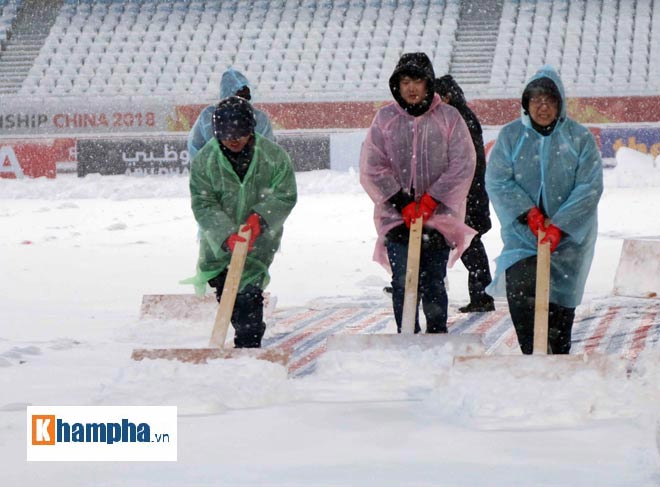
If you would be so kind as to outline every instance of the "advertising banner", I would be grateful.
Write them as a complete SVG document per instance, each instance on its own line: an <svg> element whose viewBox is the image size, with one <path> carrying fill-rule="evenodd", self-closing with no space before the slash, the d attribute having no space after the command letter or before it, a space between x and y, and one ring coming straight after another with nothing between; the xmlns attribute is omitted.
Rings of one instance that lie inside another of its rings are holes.
<svg viewBox="0 0 660 487"><path fill-rule="evenodd" d="M656 157L660 154L660 128L648 127L626 128L618 127L614 128L602 128L600 133L601 145L601 150L603 158L613 158L619 148L626 147L651 156Z"/></svg>
<svg viewBox="0 0 660 487"><path fill-rule="evenodd" d="M122 174L139 176L189 174L190 162L187 149L187 138L184 136L170 137L131 139L117 137L101 139L82 139L77 142L77 170L79 178L91 173L98 173L102 175L117 175ZM277 136L277 141L289 154L296 171L306 171L329 168L329 136L321 134L285 134Z"/></svg>
<svg viewBox="0 0 660 487"><path fill-rule="evenodd" d="M102 175L163 175L188 174L190 165L185 137L171 137L167 138L158 138L126 139L122 138L102 139L87 139L79 140L77 146L78 168L78 176L82 177L91 173L98 173Z"/></svg>
<svg viewBox="0 0 660 487"><path fill-rule="evenodd" d="M295 130L308 129L357 129L369 127L378 109L391 102L390 101L362 102L354 101L336 102L264 103L255 105L268 114L275 129L291 129ZM648 97L615 97L569 98L567 102L567 111L570 117L583 124L660 122L660 96ZM483 125L504 125L520 117L521 111L521 102L519 98L512 99L474 99L468 103ZM193 105L177 107L175 111L180 126L193 123L203 107Z"/></svg>
<svg viewBox="0 0 660 487"><path fill-rule="evenodd" d="M75 161L75 139L64 139L0 140L0 178L7 178L11 179L27 177L33 178L42 177L52 178L56 177L57 165Z"/></svg>
<svg viewBox="0 0 660 487"><path fill-rule="evenodd" d="M3 99L0 105L0 135L10 137L18 135L60 135L75 136L85 134L95 134L149 132L162 132L174 130L176 124L173 104L154 101L137 101L126 98L97 99L83 97L75 99L61 98L49 99L47 103L30 103L25 100Z"/></svg>
<svg viewBox="0 0 660 487"><path fill-rule="evenodd" d="M135 138L125 135L100 138L67 138L19 140L13 139L0 140L0 178L45 177L54 178L56 173L77 172L82 177L90 173L109 175L123 174L132 175L157 175L188 174L190 166L184 133L168 136ZM320 133L312 132L276 133L277 141L289 154L296 171L307 171L320 169L347 170L358 167L360 148L367 130ZM590 126L606 164L612 165L618 148L627 147L655 157L660 154L660 127L606 127ZM496 141L501 127L483 126L483 136L487 158Z"/></svg>
<svg viewBox="0 0 660 487"><path fill-rule="evenodd" d="M287 151L293 164L295 171L307 171L330 168L330 136L323 134L278 134L276 137L277 143Z"/></svg>
<svg viewBox="0 0 660 487"><path fill-rule="evenodd" d="M55 97L47 99L27 100L21 97L2 97L0 104L0 136L33 135L66 136L73 137L89 134L126 134L175 132L188 133L200 112L208 103L192 103L184 97L139 97L125 97ZM378 109L393 100L388 99L380 101L278 102L254 104L268 114L275 130L310 130L365 129L369 127ZM596 97L568 98L567 103L567 114L579 122L587 124L598 124L660 122L660 96L633 96L629 97ZM520 116L520 98L500 99L472 99L469 104L483 125L504 125Z"/></svg>

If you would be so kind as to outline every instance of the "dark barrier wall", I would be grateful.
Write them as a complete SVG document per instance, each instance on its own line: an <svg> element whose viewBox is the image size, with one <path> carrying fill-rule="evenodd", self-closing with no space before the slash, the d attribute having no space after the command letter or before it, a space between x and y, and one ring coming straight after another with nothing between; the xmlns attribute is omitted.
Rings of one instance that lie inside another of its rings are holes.
<svg viewBox="0 0 660 487"><path fill-rule="evenodd" d="M186 146L186 133L174 135L146 136L139 137L106 136L96 139L86 138L27 139L0 139L0 178L43 177L55 177L56 173L78 171L80 177L90 173L147 175L152 174L182 174L190 170ZM357 132L329 133L307 132L277 133L277 141L289 152L296 171L308 171L318 169L346 170L350 167L357 168L361 144L367 131ZM627 147L655 157L660 156L660 127L648 126L633 127L629 126L601 127L590 126L607 164L611 165L617 149L621 147ZM499 132L499 127L485 127L484 136L487 152L491 149Z"/></svg>
<svg viewBox="0 0 660 487"><path fill-rule="evenodd" d="M295 171L307 171L330 168L330 139L328 135L290 134L277 136L277 142L281 146L288 152L294 165Z"/></svg>
<svg viewBox="0 0 660 487"><path fill-rule="evenodd" d="M185 174L189 172L190 164L186 145L187 139L185 135L178 137L167 137L132 139L128 138L82 139L77 142L77 170L79 178L91 173L98 173L102 175L118 175L122 174L139 176L152 175ZM289 154L296 171L306 171L330 168L329 135L319 135L287 134L277 136L277 141Z"/></svg>
<svg viewBox="0 0 660 487"><path fill-rule="evenodd" d="M91 173L99 173L103 175L162 175L187 173L190 165L186 145L186 138L128 139L87 139L79 140L77 146L78 176L82 177Z"/></svg>

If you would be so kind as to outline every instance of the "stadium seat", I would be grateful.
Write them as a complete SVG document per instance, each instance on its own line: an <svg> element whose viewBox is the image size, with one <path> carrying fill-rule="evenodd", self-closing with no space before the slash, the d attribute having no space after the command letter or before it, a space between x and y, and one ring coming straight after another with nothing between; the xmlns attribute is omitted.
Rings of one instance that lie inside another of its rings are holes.
<svg viewBox="0 0 660 487"><path fill-rule="evenodd" d="M217 2L208 0L65 0L42 48L22 86L21 93L161 94L195 93L215 99L220 74L230 64L245 72L258 92L296 96L295 88L304 87L305 97L332 98L343 90L360 90L366 97L387 95L387 79L403 51L424 51L430 56L438 74L448 72L459 26L462 4L460 0L271 0ZM660 46L660 0L503 0L499 30L492 61L488 91L510 96L519 92L529 75L545 62L554 65L571 88L608 93L612 86L651 90L658 89ZM7 36L6 17L16 13L4 7L0 13L0 40Z"/></svg>

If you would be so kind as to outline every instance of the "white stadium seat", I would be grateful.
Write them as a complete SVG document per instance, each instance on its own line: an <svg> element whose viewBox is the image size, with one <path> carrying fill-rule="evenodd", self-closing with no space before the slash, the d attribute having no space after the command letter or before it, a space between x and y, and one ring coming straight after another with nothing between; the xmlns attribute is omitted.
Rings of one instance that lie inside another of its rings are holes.
<svg viewBox="0 0 660 487"><path fill-rule="evenodd" d="M192 0L66 0L21 88L21 93L78 94L159 94L194 93L201 97L216 98L220 74L230 65L244 71L258 92L278 96L300 96L302 86L305 98L334 98L345 88L349 97L376 98L387 92L387 79L402 52L424 50L432 60L437 73L450 72L452 53L456 42L462 2L458 0L272 0L230 1ZM549 63L557 67L569 87L608 94L613 86L657 90L660 67L660 0L503 0L488 87L489 93L518 94L528 76L542 64Z"/></svg>

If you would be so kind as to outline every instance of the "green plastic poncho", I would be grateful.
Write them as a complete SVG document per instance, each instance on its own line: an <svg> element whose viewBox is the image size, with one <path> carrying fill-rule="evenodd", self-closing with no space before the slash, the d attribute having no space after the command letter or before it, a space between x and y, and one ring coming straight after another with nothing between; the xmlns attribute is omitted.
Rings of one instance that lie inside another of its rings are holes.
<svg viewBox="0 0 660 487"><path fill-rule="evenodd" d="M520 118L502 128L489 159L486 174L486 188L501 225L501 235L504 245L501 255L496 259L497 267L494 280L486 290L493 296L503 296L505 292L505 271L516 262L537 254L537 240L525 222L521 222L518 218L534 206L543 207L552 224L562 230L564 234L556 250L551 255L550 301L565 307L576 307L581 302L588 273L592 262L597 234L597 205L603 190L602 160L594 138L587 128L566 116L566 102L563 85L556 71L551 66L544 66L529 81L547 76L555 83L560 93L562 104L558 122L550 135L544 137L532 128L529 116L523 110Z"/></svg>
<svg viewBox="0 0 660 487"><path fill-rule="evenodd" d="M266 230L256 239L253 250L248 254L241 280L240 289L251 283L263 289L269 282L268 269L280 244L284 222L295 205L297 198L297 192L294 171L289 155L280 146L256 133L254 155L243 181L238 178L230 162L223 154L216 139L210 140L194 158L191 165L190 186L193 213L200 229L199 255L196 276L181 282L195 285L197 294L204 294L208 280L218 275L228 267L232 255L221 247L230 234L237 232L251 212L257 212L267 224Z"/></svg>

